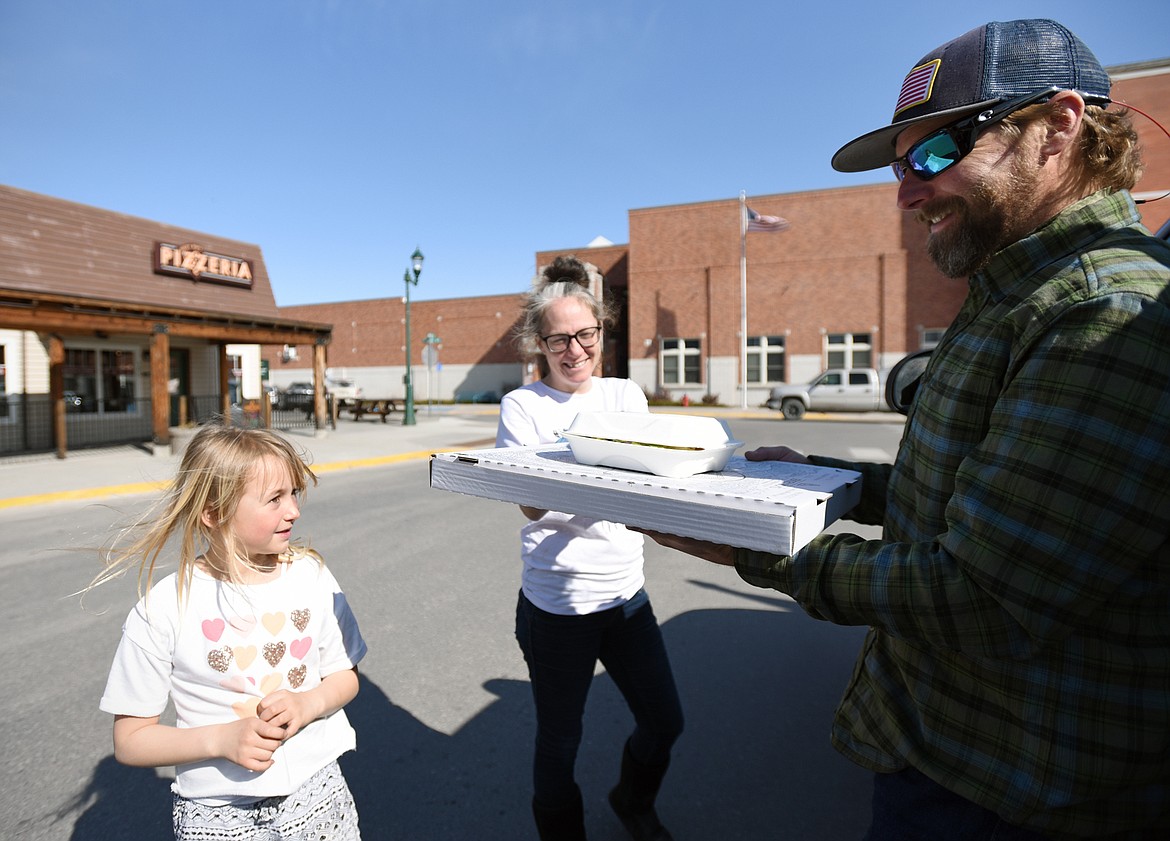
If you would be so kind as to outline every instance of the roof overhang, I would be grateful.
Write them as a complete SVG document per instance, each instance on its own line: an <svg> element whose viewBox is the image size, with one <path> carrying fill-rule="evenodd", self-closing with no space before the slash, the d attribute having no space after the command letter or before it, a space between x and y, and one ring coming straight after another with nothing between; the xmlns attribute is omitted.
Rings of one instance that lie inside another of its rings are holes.
<svg viewBox="0 0 1170 841"><path fill-rule="evenodd" d="M160 331L172 335L221 342L267 344L329 344L333 325L281 319L265 319L254 316L171 308L22 290L0 289L0 328L78 335L108 333L148 335Z"/></svg>

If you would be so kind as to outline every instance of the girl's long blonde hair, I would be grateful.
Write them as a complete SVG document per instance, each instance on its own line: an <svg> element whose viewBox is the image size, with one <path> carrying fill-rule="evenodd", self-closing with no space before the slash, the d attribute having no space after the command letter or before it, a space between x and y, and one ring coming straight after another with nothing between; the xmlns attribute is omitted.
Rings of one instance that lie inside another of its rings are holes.
<svg viewBox="0 0 1170 841"><path fill-rule="evenodd" d="M201 428L188 444L178 472L163 497L132 525L122 531L103 553L104 569L86 589L90 589L137 567L139 597L150 591L160 554L172 539L178 539L178 590L181 601L188 590L196 564L216 536L228 549L228 556L249 562L230 526L237 506L255 470L260 469L268 456L287 471L296 492L302 493L318 479L292 443L269 430L236 428L211 423ZM228 563L225 570L213 565L212 574L239 583L236 565ZM215 565L215 559L208 557L206 563ZM204 513L211 525L204 522Z"/></svg>

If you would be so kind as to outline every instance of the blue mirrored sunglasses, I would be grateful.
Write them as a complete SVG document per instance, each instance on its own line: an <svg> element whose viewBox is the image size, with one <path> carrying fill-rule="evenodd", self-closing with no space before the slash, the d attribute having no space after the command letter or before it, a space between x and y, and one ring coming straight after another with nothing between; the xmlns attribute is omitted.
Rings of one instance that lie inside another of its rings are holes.
<svg viewBox="0 0 1170 841"><path fill-rule="evenodd" d="M941 128L925 136L912 145L903 156L892 162L891 166L899 183L911 170L920 180L929 180L947 170L971 152L980 134L1009 115L1029 105L1049 99L1061 88L1052 87L1000 104Z"/></svg>

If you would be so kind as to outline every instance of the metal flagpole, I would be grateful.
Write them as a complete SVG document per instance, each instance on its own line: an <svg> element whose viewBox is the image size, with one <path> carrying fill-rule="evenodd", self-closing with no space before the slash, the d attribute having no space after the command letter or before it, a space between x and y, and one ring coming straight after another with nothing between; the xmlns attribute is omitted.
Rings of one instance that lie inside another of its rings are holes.
<svg viewBox="0 0 1170 841"><path fill-rule="evenodd" d="M740 329L740 374L741 408L746 410L747 406L747 302L746 239L747 225L746 192L741 190L740 197L740 224L741 244L740 267L740 294L741 298Z"/></svg>

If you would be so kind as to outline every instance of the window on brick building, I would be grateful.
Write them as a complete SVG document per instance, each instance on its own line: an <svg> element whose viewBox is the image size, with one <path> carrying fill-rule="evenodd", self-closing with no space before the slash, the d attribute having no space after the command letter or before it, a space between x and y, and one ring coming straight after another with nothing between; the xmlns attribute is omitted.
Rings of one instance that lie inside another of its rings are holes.
<svg viewBox="0 0 1170 841"><path fill-rule="evenodd" d="M831 333L825 335L825 356L827 368L857 368L874 367L871 333Z"/></svg>
<svg viewBox="0 0 1170 841"><path fill-rule="evenodd" d="M670 338L661 340L660 352L661 380L663 385L701 384L701 339Z"/></svg>
<svg viewBox="0 0 1170 841"><path fill-rule="evenodd" d="M920 339L919 340L919 349L930 349L935 347L941 340L946 328L919 328Z"/></svg>
<svg viewBox="0 0 1170 841"><path fill-rule="evenodd" d="M783 336L749 336L747 340L746 357L746 378L749 383L775 383L784 381L785 367L785 340Z"/></svg>

